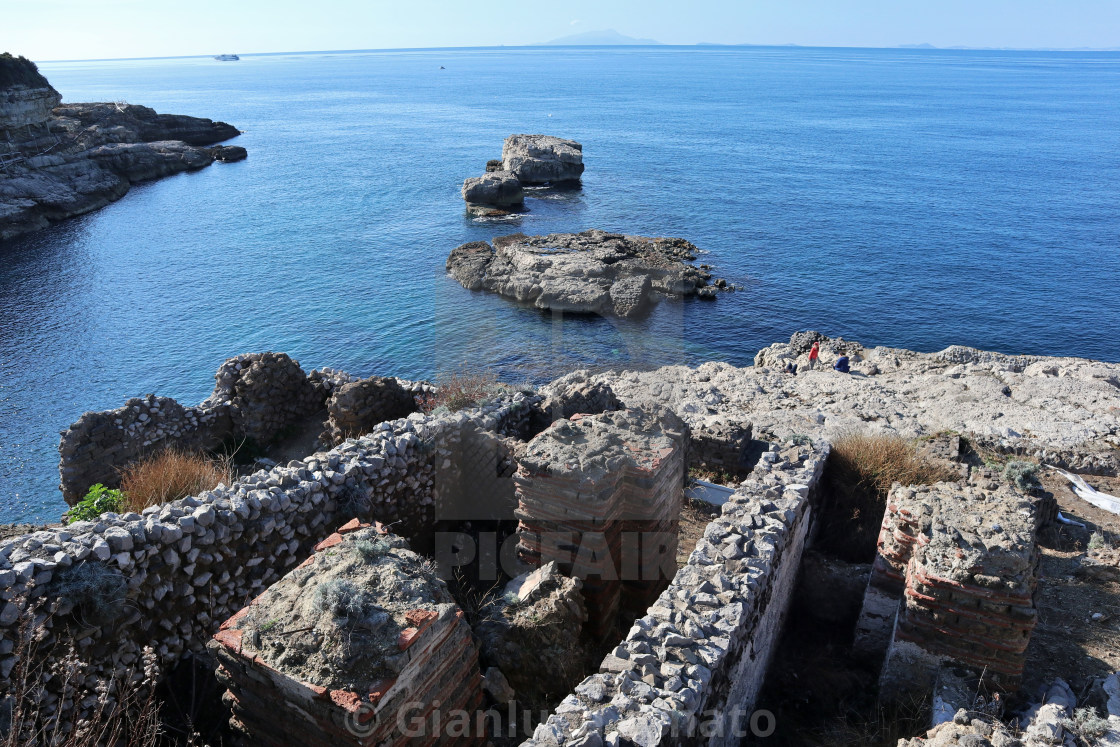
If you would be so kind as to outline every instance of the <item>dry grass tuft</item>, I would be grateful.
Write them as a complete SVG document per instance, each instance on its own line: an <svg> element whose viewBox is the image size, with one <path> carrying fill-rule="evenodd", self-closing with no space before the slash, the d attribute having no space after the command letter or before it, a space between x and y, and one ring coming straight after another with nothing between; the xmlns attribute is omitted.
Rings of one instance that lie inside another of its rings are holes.
<svg viewBox="0 0 1120 747"><path fill-rule="evenodd" d="M171 448L135 463L121 471L121 487L128 510L139 512L150 506L162 504L213 489L220 483L230 484L232 480L232 465L228 458L211 458L201 454L183 451Z"/></svg>
<svg viewBox="0 0 1120 747"><path fill-rule="evenodd" d="M921 485L960 479L955 471L919 455L912 443L896 435L857 433L844 434L834 441L825 472L825 483L829 495L826 505L820 539L827 551L849 562L869 562L873 559L887 494L895 481L904 485Z"/></svg>
<svg viewBox="0 0 1120 747"><path fill-rule="evenodd" d="M438 380L436 391L419 397L419 404L424 413L430 413L440 407L445 407L453 412L476 406L484 400L492 398L502 392L504 388L492 371L483 372L462 372L450 374Z"/></svg>

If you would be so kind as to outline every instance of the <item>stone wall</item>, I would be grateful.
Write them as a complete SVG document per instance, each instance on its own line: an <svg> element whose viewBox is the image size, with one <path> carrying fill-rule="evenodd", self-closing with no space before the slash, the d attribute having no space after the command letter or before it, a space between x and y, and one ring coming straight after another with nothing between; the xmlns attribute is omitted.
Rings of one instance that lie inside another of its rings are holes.
<svg viewBox="0 0 1120 747"><path fill-rule="evenodd" d="M928 487L895 489L895 503L901 506L927 506L933 514L927 530L918 534L906 566L904 591L881 679L881 691L888 693L924 688L932 682L938 662L945 661L982 671L1006 687L1016 687L1024 669L1027 646L1038 617L1034 602L1040 553L1035 539L1046 512L1040 501L989 478L982 477L968 484L940 483Z"/></svg>
<svg viewBox="0 0 1120 747"><path fill-rule="evenodd" d="M231 616L309 555L314 545L338 525L355 516L394 525L394 531L405 536L430 532L442 486L436 472L437 463L450 462L464 427L510 434L527 432L536 396L517 393L474 411L436 417L419 414L379 425L378 430L328 451L245 477L236 483L135 514L105 514L98 520L17 537L0 545L0 688L8 686L19 622L31 604L43 613L44 637L39 650L49 654L60 639L76 638L77 654L92 667L91 677L122 675L139 662L142 649L151 645L163 665L171 665L187 651L200 651L220 622ZM119 600L97 599L101 586L126 589ZM48 692L60 683L46 681Z"/></svg>
<svg viewBox="0 0 1120 747"><path fill-rule="evenodd" d="M62 434L59 447L60 459L60 488L67 503L73 505L84 496L90 486L100 482L112 488L120 483L120 469L144 456L172 446L191 451L215 449L234 432L228 407L224 405L213 407L185 407L173 399L149 395L128 400L123 407L109 411L85 413Z"/></svg>
<svg viewBox="0 0 1120 747"><path fill-rule="evenodd" d="M623 642L603 660L599 672L584 679L524 745L598 745L627 739L643 747L684 744L739 744L757 697L790 600L810 524L810 497L821 475L828 452L827 444L820 452L804 447L766 452L747 479L724 506L722 515L710 524L686 564L644 616L636 620Z"/></svg>
<svg viewBox="0 0 1120 747"><path fill-rule="evenodd" d="M355 392L354 376L328 368L305 374L297 363L284 353L265 353L240 355L224 362L215 375L216 385L211 395L197 407L186 407L169 398L150 395L129 400L121 409L85 413L63 433L60 442L60 488L67 503L74 506L94 483L118 486L120 470L144 456L172 447L195 452L215 449L228 440L239 442L248 438L262 447L282 437L305 418L323 409L329 400L336 402L332 419L341 439L386 420L402 417L416 409L414 404L409 408L401 403L424 385L392 379L374 391L359 383ZM393 406L380 406L375 400L378 393L390 398ZM335 397L343 389L348 395ZM344 411L353 405L353 413Z"/></svg>

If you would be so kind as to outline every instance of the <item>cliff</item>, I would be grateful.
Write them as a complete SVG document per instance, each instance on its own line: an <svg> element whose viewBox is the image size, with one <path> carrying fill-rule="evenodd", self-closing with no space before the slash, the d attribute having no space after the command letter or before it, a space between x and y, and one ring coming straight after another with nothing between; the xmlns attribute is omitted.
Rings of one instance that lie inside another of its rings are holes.
<svg viewBox="0 0 1120 747"><path fill-rule="evenodd" d="M240 134L232 125L203 118L158 113L147 107L116 103L60 104L61 97L29 60L0 54L0 241L45 227L50 223L97 209L123 196L135 182L202 168L216 161L242 160L246 154L243 148L227 146L207 147Z"/></svg>

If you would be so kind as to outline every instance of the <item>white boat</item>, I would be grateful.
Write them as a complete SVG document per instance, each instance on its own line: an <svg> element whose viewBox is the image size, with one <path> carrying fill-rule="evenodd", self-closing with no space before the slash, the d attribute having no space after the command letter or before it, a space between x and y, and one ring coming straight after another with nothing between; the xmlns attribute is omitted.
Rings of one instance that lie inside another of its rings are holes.
<svg viewBox="0 0 1120 747"><path fill-rule="evenodd" d="M239 60L239 56L235 54L222 54L214 56L214 60L225 61L235 61Z"/></svg>

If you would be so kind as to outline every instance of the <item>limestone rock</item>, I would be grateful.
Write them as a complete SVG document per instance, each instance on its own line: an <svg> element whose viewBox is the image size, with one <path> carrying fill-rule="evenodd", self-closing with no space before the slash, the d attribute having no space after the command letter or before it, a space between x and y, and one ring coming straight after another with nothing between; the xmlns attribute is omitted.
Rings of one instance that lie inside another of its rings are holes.
<svg viewBox="0 0 1120 747"><path fill-rule="evenodd" d="M462 195L467 204L469 210L476 211L490 207L510 209L523 204L524 194L521 184L510 171L493 171L481 176L465 179L462 189Z"/></svg>
<svg viewBox="0 0 1120 747"><path fill-rule="evenodd" d="M55 221L95 210L125 195L132 183L205 167L215 160L232 161L244 159L245 149L233 146L204 147L240 134L231 125L202 118L157 113L148 107L111 103L71 104L59 106L59 94L47 84L43 87L12 86L0 90L0 130L7 130L8 149L4 154L4 169L0 174L0 240L42 228Z"/></svg>
<svg viewBox="0 0 1120 747"><path fill-rule="evenodd" d="M503 168L511 173L523 184L546 184L561 185L579 181L584 170L582 147L581 143L551 136L534 134L509 135L503 146L502 156Z"/></svg>
<svg viewBox="0 0 1120 747"><path fill-rule="evenodd" d="M710 274L688 263L696 257L697 247L682 239L628 236L593 230L577 234L555 234L544 236L517 234L495 238L492 247L484 242L472 242L453 249L447 261L447 272L469 290L487 290L539 308L584 314L591 313L629 317L636 316L655 304L663 296L692 296L709 283Z"/></svg>

